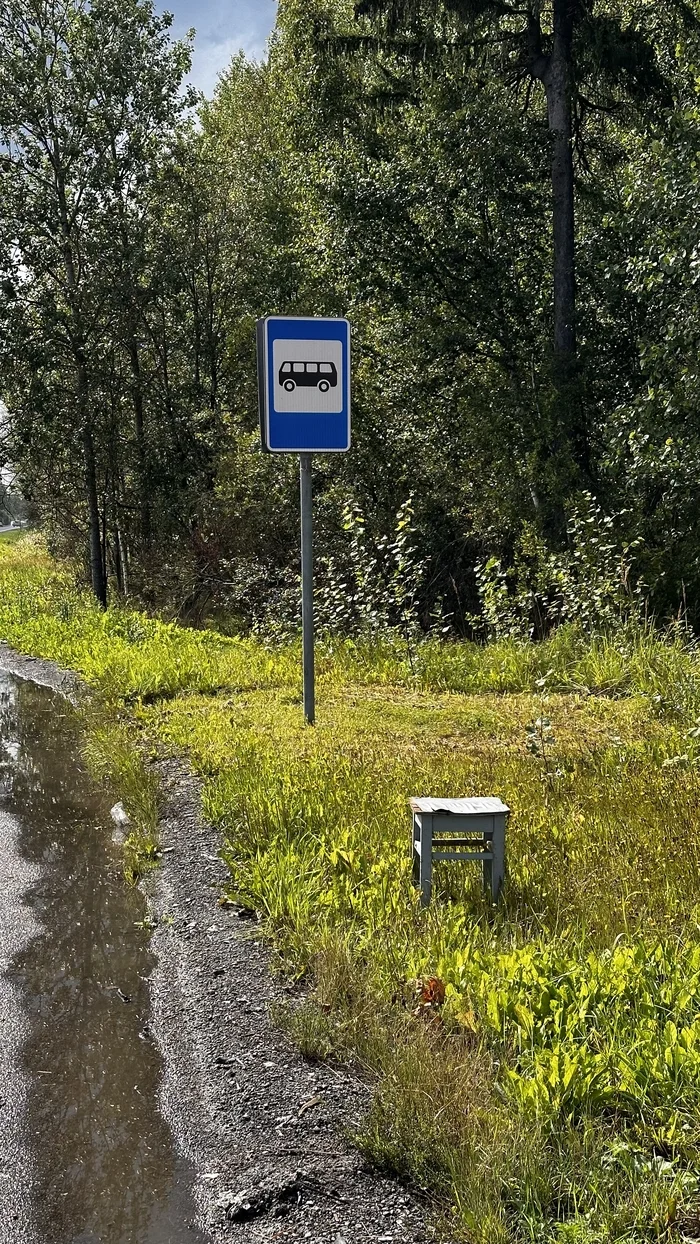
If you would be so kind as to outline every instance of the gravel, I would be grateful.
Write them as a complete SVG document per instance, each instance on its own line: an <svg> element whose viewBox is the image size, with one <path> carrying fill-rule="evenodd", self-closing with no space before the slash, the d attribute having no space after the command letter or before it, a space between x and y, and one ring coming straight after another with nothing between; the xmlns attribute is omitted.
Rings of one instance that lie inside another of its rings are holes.
<svg viewBox="0 0 700 1244"><path fill-rule="evenodd" d="M218 857L219 835L202 819L199 784L178 761L158 761L165 797L162 827L163 864L156 874L151 900L158 926L153 939L159 963L152 978L152 1028L166 1059L161 1107L179 1143L200 1175L194 1192L203 1225L215 1241L276 1242L309 1241L313 1244L408 1244L429 1239L421 1204L395 1181L374 1172L344 1138L344 1131L359 1122L368 1105L368 1088L334 1065L307 1063L268 1019L269 1003L286 995L274 977L256 924L217 904L228 870Z"/></svg>

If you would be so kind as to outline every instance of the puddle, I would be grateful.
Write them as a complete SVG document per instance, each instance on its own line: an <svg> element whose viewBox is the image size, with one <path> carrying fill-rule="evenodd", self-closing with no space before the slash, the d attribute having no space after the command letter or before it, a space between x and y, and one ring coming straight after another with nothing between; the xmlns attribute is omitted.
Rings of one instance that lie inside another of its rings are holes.
<svg viewBox="0 0 700 1244"><path fill-rule="evenodd" d="M55 693L0 672L0 811L13 819L16 849L32 880L23 896L37 931L15 956L8 974L25 1016L21 1060L23 1068L23 1136L31 1178L32 1215L44 1240L64 1244L207 1244L194 1225L195 1208L188 1192L193 1171L174 1151L172 1137L157 1108L162 1061L149 1030L148 977L153 965L147 931L137 926L146 913L142 895L123 882L119 849L111 840L110 800L98 790L81 763L79 730L72 708Z"/></svg>

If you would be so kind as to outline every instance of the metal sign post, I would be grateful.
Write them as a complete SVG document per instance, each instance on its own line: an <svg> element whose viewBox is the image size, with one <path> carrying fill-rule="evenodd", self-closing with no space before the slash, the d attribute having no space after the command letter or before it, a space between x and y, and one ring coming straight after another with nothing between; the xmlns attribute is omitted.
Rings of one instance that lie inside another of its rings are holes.
<svg viewBox="0 0 700 1244"><path fill-rule="evenodd" d="M271 316L257 322L258 369L261 437L263 448L271 453L298 453L300 458L301 543L304 713L309 726L315 723L313 584L312 453L347 452L350 447L350 328L348 320Z"/></svg>
<svg viewBox="0 0 700 1244"><path fill-rule="evenodd" d="M301 548L302 601L303 655L303 702L305 719L308 725L315 725L315 671L314 648L313 585L313 521L312 498L312 454L302 453L300 457Z"/></svg>

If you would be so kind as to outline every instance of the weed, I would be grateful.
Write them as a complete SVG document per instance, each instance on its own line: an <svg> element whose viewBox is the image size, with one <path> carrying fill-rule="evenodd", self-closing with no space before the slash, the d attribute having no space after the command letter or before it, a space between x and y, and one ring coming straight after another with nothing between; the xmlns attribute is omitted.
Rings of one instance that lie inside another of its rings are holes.
<svg viewBox="0 0 700 1244"><path fill-rule="evenodd" d="M284 1004L276 1003L271 1006L270 1015L274 1024L287 1033L304 1058L313 1061L323 1061L333 1052L334 1044L329 1017L314 999L305 999L297 1004L289 1003Z"/></svg>
<svg viewBox="0 0 700 1244"><path fill-rule="evenodd" d="M158 827L160 804L160 789L157 775L146 764L143 751L126 721L117 719L105 720L99 704L96 709L84 709L85 714L89 721L89 728L86 732L85 754L87 762L95 777L119 793L132 827L123 844L124 862L124 874L130 884L135 884L156 866L160 857Z"/></svg>

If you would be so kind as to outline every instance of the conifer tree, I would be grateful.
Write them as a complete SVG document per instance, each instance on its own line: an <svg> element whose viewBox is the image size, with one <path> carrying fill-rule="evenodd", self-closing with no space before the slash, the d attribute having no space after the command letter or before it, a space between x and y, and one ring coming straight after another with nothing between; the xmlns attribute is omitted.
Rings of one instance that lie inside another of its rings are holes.
<svg viewBox="0 0 700 1244"><path fill-rule="evenodd" d="M375 47L427 59L459 55L481 63L484 71L524 87L526 107L533 106L539 90L544 96L551 146L552 263L553 310L552 319L552 352L554 392L553 452L571 458L576 481L589 483L591 474L591 449L585 411L579 388L577 358L575 184L576 160L586 159L586 123L592 116L609 117L629 106L657 116L673 103L672 82L660 65L653 36L642 22L645 14L586 0L411 0L360 0L355 9L357 18L367 19ZM670 0L671 18L688 31L700 28L692 7ZM355 41L367 45L365 36Z"/></svg>

